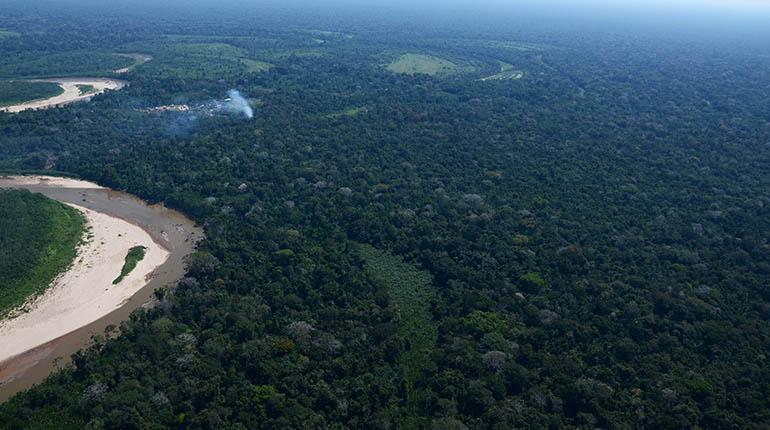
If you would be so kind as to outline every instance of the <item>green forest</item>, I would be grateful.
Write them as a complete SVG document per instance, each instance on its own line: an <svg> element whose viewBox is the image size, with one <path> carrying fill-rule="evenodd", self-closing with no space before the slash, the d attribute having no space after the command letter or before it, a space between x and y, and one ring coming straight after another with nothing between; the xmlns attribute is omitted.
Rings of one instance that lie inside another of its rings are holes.
<svg viewBox="0 0 770 430"><path fill-rule="evenodd" d="M0 115L0 170L73 175L177 209L204 226L206 236L190 259L186 277L166 290L155 308L138 310L112 337L76 354L71 366L0 405L0 429L635 429L762 429L770 426L770 113L770 43L710 39L693 42L684 37L542 26L525 18L490 18L471 27L442 16L414 18L335 15L321 11L242 13L236 10L139 13L116 18L83 12L64 23L32 13L0 9L0 23L19 36L0 38L2 78L96 74L104 77L133 60L109 53L147 53L154 58L120 76L131 85L64 108ZM205 109L224 99L231 88L242 92L254 110L254 119ZM2 225L3 253L32 266L36 260L11 246L40 249L36 244L4 238L21 224ZM189 107L190 111L152 109L172 105Z"/></svg>
<svg viewBox="0 0 770 430"><path fill-rule="evenodd" d="M38 194L23 190L0 190L0 316L6 316L8 312L22 305L27 299L43 292L57 275L69 267L76 255L76 249L83 235L85 220L77 210Z"/></svg>

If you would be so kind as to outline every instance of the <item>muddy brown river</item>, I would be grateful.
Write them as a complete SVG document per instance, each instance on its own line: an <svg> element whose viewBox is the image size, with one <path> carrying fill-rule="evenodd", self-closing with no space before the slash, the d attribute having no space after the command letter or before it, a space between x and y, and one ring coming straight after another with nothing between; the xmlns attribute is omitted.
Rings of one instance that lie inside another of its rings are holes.
<svg viewBox="0 0 770 430"><path fill-rule="evenodd" d="M19 392L41 382L53 372L69 364L71 355L89 345L93 335L101 335L109 325L118 327L122 321L128 320L131 313L138 308L152 306L154 302L154 290L174 284L184 276L186 257L195 250L197 242L203 238L203 230L180 213L160 205L151 205L131 195L106 189L76 188L65 188L52 184L22 184L11 179L0 177L0 187L25 188L62 202L75 204L122 219L143 228L157 243L170 252L168 259L157 268L152 279L129 300L102 318L40 346L0 363L0 403Z"/></svg>

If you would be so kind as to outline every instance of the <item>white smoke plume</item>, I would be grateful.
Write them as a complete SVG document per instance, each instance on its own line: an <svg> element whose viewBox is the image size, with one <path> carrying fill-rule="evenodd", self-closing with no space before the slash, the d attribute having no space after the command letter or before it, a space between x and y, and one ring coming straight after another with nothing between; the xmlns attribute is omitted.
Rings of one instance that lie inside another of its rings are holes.
<svg viewBox="0 0 770 430"><path fill-rule="evenodd" d="M248 118L248 119L252 119L254 115L253 110L249 103L242 95L239 91L233 89L228 91L229 100L226 100L225 107L229 112L238 114L238 113L242 114Z"/></svg>
<svg viewBox="0 0 770 430"><path fill-rule="evenodd" d="M176 136L188 134L198 126L200 121L209 118L214 118L225 114L229 115L242 116L248 119L253 119L254 112L248 101L239 91L233 89L228 91L228 97L223 100L216 100L195 104L185 104L181 99L174 104L137 109L139 111L156 115L163 115L162 122L162 127L168 134Z"/></svg>

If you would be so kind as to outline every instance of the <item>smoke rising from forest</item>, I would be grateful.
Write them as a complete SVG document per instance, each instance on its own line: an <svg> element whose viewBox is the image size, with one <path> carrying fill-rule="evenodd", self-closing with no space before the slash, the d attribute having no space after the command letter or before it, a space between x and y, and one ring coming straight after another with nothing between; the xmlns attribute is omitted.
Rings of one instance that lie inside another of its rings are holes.
<svg viewBox="0 0 770 430"><path fill-rule="evenodd" d="M253 110L249 103L242 95L239 91L233 89L228 91L229 100L225 103L224 107L228 112L239 114L237 113L243 114L246 118L251 119L253 118Z"/></svg>

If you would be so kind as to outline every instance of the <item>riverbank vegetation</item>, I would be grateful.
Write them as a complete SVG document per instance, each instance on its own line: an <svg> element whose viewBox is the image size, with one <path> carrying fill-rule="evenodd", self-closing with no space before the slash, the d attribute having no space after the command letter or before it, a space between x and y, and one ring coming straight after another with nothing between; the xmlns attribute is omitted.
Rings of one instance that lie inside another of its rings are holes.
<svg viewBox="0 0 770 430"><path fill-rule="evenodd" d="M146 247L142 246L137 246L130 248L125 259L125 262L121 270L120 275L112 282L114 286L115 285L121 282L137 265L144 257L146 251Z"/></svg>
<svg viewBox="0 0 770 430"><path fill-rule="evenodd" d="M0 80L0 107L17 104L33 100L50 98L62 94L63 90L57 83L49 82L13 81L4 81Z"/></svg>
<svg viewBox="0 0 770 430"><path fill-rule="evenodd" d="M96 90L94 86L92 85L82 84L78 84L80 85L76 85L80 95L85 95L90 93L94 93Z"/></svg>
<svg viewBox="0 0 770 430"><path fill-rule="evenodd" d="M0 190L0 318L6 316L9 311L21 305L28 299L43 292L56 276L68 268L76 257L77 247L83 235L85 220L77 210L39 194L20 190Z"/></svg>

